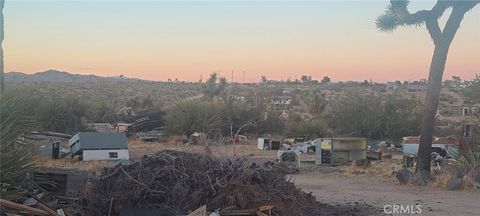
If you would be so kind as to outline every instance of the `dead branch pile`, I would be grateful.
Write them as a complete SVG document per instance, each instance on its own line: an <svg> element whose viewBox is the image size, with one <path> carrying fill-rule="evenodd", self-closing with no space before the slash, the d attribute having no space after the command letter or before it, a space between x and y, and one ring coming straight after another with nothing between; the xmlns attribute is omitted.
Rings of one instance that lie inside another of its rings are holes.
<svg viewBox="0 0 480 216"><path fill-rule="evenodd" d="M276 215L329 215L333 212L338 213L339 209L334 207L316 202L314 197L297 189L289 179L285 171L273 163L267 163L260 165L241 158L232 160L204 155L173 151L162 151L151 157L145 157L140 161L133 164L104 169L101 176L94 184L90 201L91 215L117 215L122 208L165 208L174 210L179 214L185 214L205 204L209 210L222 209L226 207L240 209L257 208L263 205L274 205L277 211Z"/></svg>

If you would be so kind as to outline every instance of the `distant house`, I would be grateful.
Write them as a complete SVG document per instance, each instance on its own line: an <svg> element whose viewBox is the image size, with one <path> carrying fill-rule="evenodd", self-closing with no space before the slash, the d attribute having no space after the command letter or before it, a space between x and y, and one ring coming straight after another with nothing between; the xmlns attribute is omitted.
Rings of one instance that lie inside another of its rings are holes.
<svg viewBox="0 0 480 216"><path fill-rule="evenodd" d="M446 119L440 114L440 110L437 110L435 117L437 119L441 120Z"/></svg>
<svg viewBox="0 0 480 216"><path fill-rule="evenodd" d="M288 120L289 119L289 115L284 109L282 112L278 117L279 119L284 120Z"/></svg>
<svg viewBox="0 0 480 216"><path fill-rule="evenodd" d="M474 116L480 112L480 107L476 106L463 106L465 107L461 107L462 111L462 115L465 116Z"/></svg>
<svg viewBox="0 0 480 216"><path fill-rule="evenodd" d="M290 96L288 96L284 95L286 96L274 96L272 99L272 104L277 105L291 105L292 103L292 97Z"/></svg>
<svg viewBox="0 0 480 216"><path fill-rule="evenodd" d="M233 95L229 96L229 99L235 104L245 104L247 100L246 101L246 97L238 94Z"/></svg>
<svg viewBox="0 0 480 216"><path fill-rule="evenodd" d="M126 135L122 133L107 133L85 132L78 133L69 140L69 145L72 156L80 155L81 159L86 161L91 160L106 160L129 159L128 146Z"/></svg>
<svg viewBox="0 0 480 216"><path fill-rule="evenodd" d="M293 89L291 88L285 88L282 90L282 94L285 95L291 95L293 91Z"/></svg>
<svg viewBox="0 0 480 216"><path fill-rule="evenodd" d="M108 123L91 123L93 124L89 124L88 127L89 129L98 132L112 132L114 130L114 126L112 124Z"/></svg>
<svg viewBox="0 0 480 216"><path fill-rule="evenodd" d="M427 85L415 84L409 84L407 87L408 92L422 92L426 91L427 87Z"/></svg>
<svg viewBox="0 0 480 216"><path fill-rule="evenodd" d="M387 82L386 85L386 89L388 89L395 90L399 88L399 83L397 82Z"/></svg>
<svg viewBox="0 0 480 216"><path fill-rule="evenodd" d="M474 125L470 124L464 124L461 126L463 126L462 131L464 140L465 139L467 139L472 138Z"/></svg>
<svg viewBox="0 0 480 216"><path fill-rule="evenodd" d="M121 122L117 123L114 126L114 128L115 132L122 133L122 132L126 132L131 124L123 123L119 123Z"/></svg>

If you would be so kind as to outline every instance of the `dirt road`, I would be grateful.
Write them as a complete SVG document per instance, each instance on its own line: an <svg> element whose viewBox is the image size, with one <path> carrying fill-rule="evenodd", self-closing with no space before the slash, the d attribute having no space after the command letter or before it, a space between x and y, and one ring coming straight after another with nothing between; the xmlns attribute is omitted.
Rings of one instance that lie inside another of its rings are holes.
<svg viewBox="0 0 480 216"><path fill-rule="evenodd" d="M468 191L442 191L437 188L405 186L396 185L394 182L374 177L366 176L345 177L342 173L325 173L324 171L318 172L319 171L295 175L295 184L306 192L311 192L320 202L335 204L357 204L361 205L364 203L369 204L380 209L380 215L388 215L382 212L385 205L414 205L412 206L420 205L422 213L416 215L433 215L437 216L450 215L455 216L462 215L471 216L480 214L480 193ZM387 211L391 212L393 207L387 206Z"/></svg>

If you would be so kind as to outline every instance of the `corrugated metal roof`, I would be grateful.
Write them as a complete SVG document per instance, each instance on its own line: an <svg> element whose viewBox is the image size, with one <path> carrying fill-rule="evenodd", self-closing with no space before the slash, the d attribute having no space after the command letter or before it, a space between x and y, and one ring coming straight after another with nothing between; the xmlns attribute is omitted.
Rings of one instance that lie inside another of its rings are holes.
<svg viewBox="0 0 480 216"><path fill-rule="evenodd" d="M128 149L128 143L125 134L121 133L106 133L86 132L80 132L78 134L80 142L80 149Z"/></svg>

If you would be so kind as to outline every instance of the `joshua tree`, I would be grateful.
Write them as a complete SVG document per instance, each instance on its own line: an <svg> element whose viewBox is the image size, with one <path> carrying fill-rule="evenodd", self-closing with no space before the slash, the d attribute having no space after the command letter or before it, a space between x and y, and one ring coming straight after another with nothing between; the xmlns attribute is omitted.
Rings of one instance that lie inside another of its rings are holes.
<svg viewBox="0 0 480 216"><path fill-rule="evenodd" d="M475 7L480 1L476 0L463 1L449 0L438 0L431 10L422 10L411 14L407 9L409 1L405 0L391 0L384 14L377 17L376 21L376 25L378 29L389 32L394 30L400 26L417 26L425 24L435 46L431 62L428 81L428 86L425 98L424 112L420 143L418 154L419 158L416 168L417 177L424 180L428 178L430 174L432 136L434 128L435 116L437 110L440 92L442 84L442 78L449 48L452 41L457 31L466 12ZM445 26L442 30L437 22L448 8L452 9Z"/></svg>
<svg viewBox="0 0 480 216"><path fill-rule="evenodd" d="M227 83L225 77L217 78L217 73L212 73L206 83L204 90L204 94L209 100L213 101L214 98L221 95L223 93L224 93L226 86L227 88Z"/></svg>
<svg viewBox="0 0 480 216"><path fill-rule="evenodd" d="M321 81L322 84L329 84L331 82L331 78L327 76L324 76L322 80Z"/></svg>
<svg viewBox="0 0 480 216"><path fill-rule="evenodd" d="M3 12L5 0L0 0L0 92L4 92L3 91L5 87L4 67L4 58L3 50L4 30L4 16Z"/></svg>

